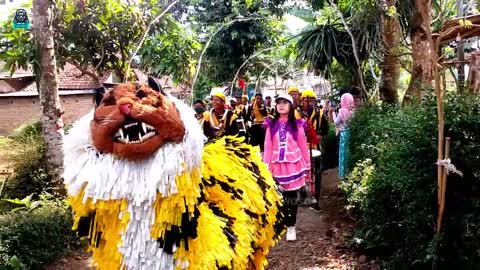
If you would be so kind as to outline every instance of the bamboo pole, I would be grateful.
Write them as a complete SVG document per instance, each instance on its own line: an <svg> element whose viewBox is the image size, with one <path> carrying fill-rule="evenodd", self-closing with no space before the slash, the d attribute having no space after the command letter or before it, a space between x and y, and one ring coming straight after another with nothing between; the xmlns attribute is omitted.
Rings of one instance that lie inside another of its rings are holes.
<svg viewBox="0 0 480 270"><path fill-rule="evenodd" d="M255 88L255 93L257 93L261 78L264 73L268 68L269 67L265 67L261 73L259 75L256 81Z"/></svg>
<svg viewBox="0 0 480 270"><path fill-rule="evenodd" d="M444 168L443 171L440 187L440 191L439 193L440 197L439 204L437 220L437 233L440 233L442 225L442 222L445 204L446 185L447 179L447 172L444 166L441 166ZM450 139L448 136L445 141L445 159L449 159L450 143Z"/></svg>
<svg viewBox="0 0 480 270"><path fill-rule="evenodd" d="M443 90L441 85L440 72L440 67L441 67L439 62L441 53L440 48L440 42L444 33L441 33L439 39L436 40L435 45L436 58L434 63L435 67L434 69L435 87L437 106L438 130L438 146L437 161L440 161L444 159L444 122L443 99ZM439 209L440 207L440 203L442 199L441 195L443 174L444 172L444 168L441 164L437 164L437 199ZM437 233L439 232L437 229ZM438 223L437 228L438 230Z"/></svg>
<svg viewBox="0 0 480 270"><path fill-rule="evenodd" d="M437 149L438 147L437 160L437 198L438 208L437 223L434 229L437 236L440 233L442 216L440 214L442 207L441 208L443 198L442 194L443 188L443 182L444 166L441 165L439 161L443 160L444 155L444 124L443 101L443 93L441 84L440 71L441 66L439 62L441 58L440 45L441 38L443 33L441 33L439 39L435 43L434 75L435 83L435 89L437 105L438 134L438 142ZM432 262L432 269L437 269L437 261L435 258ZM436 249L438 249L439 242L437 242ZM444 201L443 204L444 207ZM442 212L443 215L443 209Z"/></svg>
<svg viewBox="0 0 480 270"><path fill-rule="evenodd" d="M0 196L1 196L4 186L4 185L7 180L6 178L4 179L0 179L1 183L0 190Z"/></svg>
<svg viewBox="0 0 480 270"><path fill-rule="evenodd" d="M458 45L457 50L457 54L459 63L457 67L458 69L458 86L457 90L460 94L461 93L465 90L464 88L465 82L465 67L463 63L462 63L465 59L465 51L464 42L462 42ZM459 19L465 15L463 13L464 9L463 0L457 0L457 16Z"/></svg>

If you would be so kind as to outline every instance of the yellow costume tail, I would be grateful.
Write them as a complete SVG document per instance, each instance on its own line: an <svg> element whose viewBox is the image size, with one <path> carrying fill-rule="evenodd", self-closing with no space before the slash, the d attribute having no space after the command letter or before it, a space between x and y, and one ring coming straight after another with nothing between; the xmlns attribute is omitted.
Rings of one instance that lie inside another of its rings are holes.
<svg viewBox="0 0 480 270"><path fill-rule="evenodd" d="M225 137L206 144L204 148L201 167L190 172L186 170L176 177L177 193L167 196L157 193L156 199L151 204L141 204L151 209L150 242L138 242L138 237L145 234L145 230L138 227L145 222L149 223L149 215L133 216L130 203L125 200L96 200L86 199L83 192L69 198L75 213L75 228L89 236L91 243L90 249L97 269L154 269L151 265L160 265L160 269L264 269L267 264L266 257L269 251L278 241L285 230L280 218L281 196L268 169L257 152L258 148L245 144L241 138ZM141 254L154 254L148 259L131 255L136 247ZM142 247L130 243L144 243L151 252L144 251Z"/></svg>
<svg viewBox="0 0 480 270"><path fill-rule="evenodd" d="M204 188L204 200L203 204L208 205L207 212L214 214L213 219L219 219L225 222L221 230L214 234L223 239L217 242L221 245L220 250L233 250L231 261L226 264L219 264L220 267L224 266L228 268L241 269L263 269L267 262L266 257L270 249L278 240L283 230L279 217L280 213L281 197L276 188L275 183L267 167L262 161L260 155L256 153L259 149L243 143L243 138L225 137L204 146L202 176ZM204 260L199 255L191 260ZM207 239L215 237L211 234ZM207 247L198 247L202 249Z"/></svg>

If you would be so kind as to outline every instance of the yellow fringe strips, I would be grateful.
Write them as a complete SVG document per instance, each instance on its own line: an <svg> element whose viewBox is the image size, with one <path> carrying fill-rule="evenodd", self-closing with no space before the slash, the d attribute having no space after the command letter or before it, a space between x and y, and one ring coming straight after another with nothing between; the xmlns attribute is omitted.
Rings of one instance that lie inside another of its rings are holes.
<svg viewBox="0 0 480 270"><path fill-rule="evenodd" d="M264 269L267 264L266 255L279 239L274 227L277 219L281 197L277 191L275 183L265 164L261 160L258 147L252 147L242 143L242 139L227 137L206 145L204 149L202 168L197 168L192 171L185 170L175 178L178 193L163 197L159 192L153 204L155 217L150 232L152 239L164 239L167 232L174 226L182 227L182 214L188 211L188 217L197 222L197 237L188 239L188 251L185 242L181 241L173 255L178 262L188 262L188 269L199 270L208 270L223 267L230 269ZM122 244L121 236L125 231L130 219L127 209L128 204L126 200L97 201L94 204L90 198L83 204L83 192L68 199L74 210L74 230L79 226L80 217L87 217L95 212L95 217L91 224L89 236L94 259L97 269L122 269L122 254L117 250ZM200 215L194 218L196 207ZM101 239L96 239L99 232L101 232Z"/></svg>
<svg viewBox="0 0 480 270"><path fill-rule="evenodd" d="M184 257L183 252L190 263L190 269L214 269L218 266L225 266L229 269L264 269L267 263L266 256L271 247L275 245L278 240L274 228L281 198L276 189L275 183L265 164L261 161L261 157L257 153L260 149L240 143L242 139L234 138L224 138L206 146L204 150L202 174L205 190L205 201L221 209L223 213L235 219L231 228L236 238L235 247L233 251L228 240L223 233L226 223L222 224L215 221L218 217L203 205L200 209L199 236L190 242L188 253L182 246L177 252L177 257ZM247 210L259 216L263 216L266 220L256 219L247 214ZM216 254L217 259L204 257L203 254ZM221 252L217 254L212 250L220 247ZM257 165L259 176L254 171L254 165ZM203 227L204 220L208 220L207 228ZM265 186L265 191L261 189L259 182ZM223 264L228 258L232 260L227 264ZM242 155L246 158L241 158L238 154ZM256 251L252 246L253 241ZM234 255L230 256L232 251ZM209 250L210 252L202 253Z"/></svg>
<svg viewBox="0 0 480 270"><path fill-rule="evenodd" d="M176 184L178 189L178 193L163 198L158 192L157 195L156 200L153 206L155 210L155 221L151 231L151 235L153 239L157 239L165 235L165 231L170 229L172 225L180 225L182 214L187 211L186 206L187 206L191 218L193 215L194 207L197 203L197 199L200 195L200 168L196 168L191 174L185 169L182 174L176 177Z"/></svg>
<svg viewBox="0 0 480 270"><path fill-rule="evenodd" d="M127 226L129 221L129 215L127 211L127 200L98 201L94 204L90 198L87 199L86 203L82 203L84 195L83 191L75 197L69 197L68 203L72 206L74 213L74 224L73 229L77 229L81 217L86 217L95 212L95 218L91 221L89 234L90 244L89 251L92 251L96 269L103 270L115 270L122 269L122 254L117 250L122 243L121 237ZM101 233L101 239L97 239L98 233ZM99 241L97 248L95 244Z"/></svg>
<svg viewBox="0 0 480 270"><path fill-rule="evenodd" d="M201 214L198 221L198 237L189 241L189 252L185 251L185 246L183 245L177 250L176 255L181 258L186 258L190 264L188 269L203 270L217 269L217 264L218 262L218 267L229 266L235 255L233 250L230 247L226 236L222 232L222 228L226 226L227 220L218 218L209 208L207 204L203 203L198 206L198 207Z"/></svg>

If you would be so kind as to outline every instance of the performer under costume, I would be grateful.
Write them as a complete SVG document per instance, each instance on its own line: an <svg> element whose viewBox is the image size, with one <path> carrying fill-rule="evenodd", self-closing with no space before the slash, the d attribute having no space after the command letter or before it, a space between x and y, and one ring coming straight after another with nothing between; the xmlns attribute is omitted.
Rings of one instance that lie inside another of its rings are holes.
<svg viewBox="0 0 480 270"><path fill-rule="evenodd" d="M280 218L281 197L267 168L253 148L243 143L241 139L228 136L217 139L204 146L202 132L192 109L172 96L164 94L154 79L149 78L149 85L121 84L107 93L96 89L96 110L85 116L74 125L64 142L64 177L70 203L74 212L74 229L89 237L94 264L98 269L264 269L267 262L266 256L284 231Z"/></svg>
<svg viewBox="0 0 480 270"><path fill-rule="evenodd" d="M253 146L259 146L262 153L264 150L265 130L262 126L265 120L268 116L268 112L266 107L263 103L262 94L256 94L254 102L250 109L248 113L251 117L252 123L251 130L250 135L251 133L250 144Z"/></svg>

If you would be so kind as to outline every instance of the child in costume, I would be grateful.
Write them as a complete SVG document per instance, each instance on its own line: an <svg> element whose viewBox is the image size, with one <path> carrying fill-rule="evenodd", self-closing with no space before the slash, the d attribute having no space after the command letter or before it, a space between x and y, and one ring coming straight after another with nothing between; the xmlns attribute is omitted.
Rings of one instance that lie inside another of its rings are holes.
<svg viewBox="0 0 480 270"><path fill-rule="evenodd" d="M264 161L268 166L281 190L284 198L283 214L287 228L287 241L296 241L296 231L295 226L298 207L298 191L304 186L310 170L310 156L308 151L306 138L304 129L305 121L301 119L295 119L292 96L281 94L276 99L276 111L273 120L268 119L265 123L266 130L265 143Z"/></svg>
<svg viewBox="0 0 480 270"><path fill-rule="evenodd" d="M64 140L64 179L68 193L68 200L74 212L74 229L78 230L79 236L88 236L95 269L158 270L190 269L194 270L227 269L264 269L270 248L277 242L284 227L276 216L280 217L281 197L271 175L254 148L242 142L240 138L225 136L216 139L204 145L202 131L192 109L181 101L163 92L154 78L149 78L149 84L122 83L110 91L100 88L95 91L95 110L76 122Z"/></svg>
<svg viewBox="0 0 480 270"><path fill-rule="evenodd" d="M347 172L348 150L348 144L350 135L349 131L347 127L347 123L353 115L353 110L355 106L353 95L346 93L341 96L341 107L335 121L336 126L339 133L340 140L339 141L339 165L338 174L340 179L342 179L346 176Z"/></svg>

